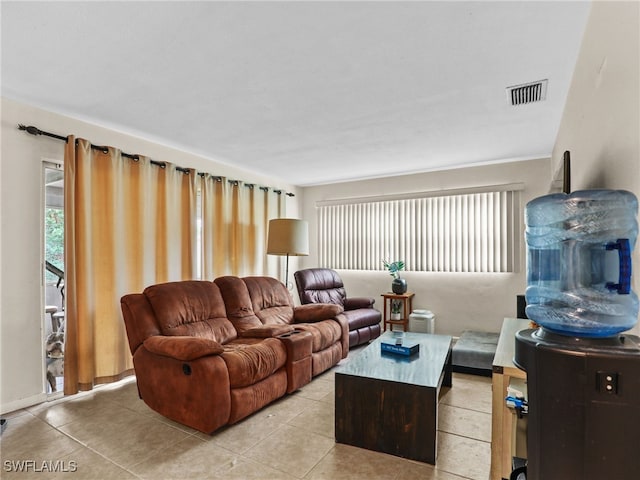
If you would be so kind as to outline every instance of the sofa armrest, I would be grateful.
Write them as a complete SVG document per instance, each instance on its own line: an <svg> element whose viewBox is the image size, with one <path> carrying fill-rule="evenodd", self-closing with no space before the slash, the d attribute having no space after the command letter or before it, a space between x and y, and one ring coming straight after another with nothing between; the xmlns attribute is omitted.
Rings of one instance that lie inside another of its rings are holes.
<svg viewBox="0 0 640 480"><path fill-rule="evenodd" d="M344 310L353 310L361 308L373 308L375 301L373 298L361 297L355 297L351 298L346 298L344 301Z"/></svg>
<svg viewBox="0 0 640 480"><path fill-rule="evenodd" d="M274 325L267 325L256 327L251 328L240 332L239 336L245 338L270 338L289 333L293 331L294 327L289 324L278 324Z"/></svg>
<svg viewBox="0 0 640 480"><path fill-rule="evenodd" d="M340 305L332 304L319 303L315 304L308 304L295 307L293 312L294 314L294 323L311 323L334 318L335 317L343 312L344 308Z"/></svg>
<svg viewBox="0 0 640 480"><path fill-rule="evenodd" d="M205 356L222 354L224 350L221 344L213 340L209 339L190 336L153 336L144 340L143 345L149 352L183 361L191 361Z"/></svg>

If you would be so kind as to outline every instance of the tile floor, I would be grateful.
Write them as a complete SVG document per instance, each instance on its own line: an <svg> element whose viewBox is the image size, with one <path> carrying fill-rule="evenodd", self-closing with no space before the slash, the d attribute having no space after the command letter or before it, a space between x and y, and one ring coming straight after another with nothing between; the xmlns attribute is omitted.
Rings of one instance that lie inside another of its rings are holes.
<svg viewBox="0 0 640 480"><path fill-rule="evenodd" d="M222 429L209 436L168 420L151 410L138 398L135 380L131 378L87 392L4 415L8 422L0 440L2 467L0 477L8 479L174 479L302 479L355 480L359 479L488 480L490 467L491 383L489 378L454 373L452 389L443 388L440 401L437 466L334 443L334 370L329 370L302 389L281 399L239 423Z"/></svg>

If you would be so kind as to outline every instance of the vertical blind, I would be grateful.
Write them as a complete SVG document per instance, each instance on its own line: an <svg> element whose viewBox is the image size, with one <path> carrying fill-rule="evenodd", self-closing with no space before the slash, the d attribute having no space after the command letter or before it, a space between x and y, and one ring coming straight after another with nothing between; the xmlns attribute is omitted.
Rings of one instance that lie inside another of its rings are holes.
<svg viewBox="0 0 640 480"><path fill-rule="evenodd" d="M339 269L383 270L382 260L403 260L408 271L451 272L512 272L518 266L519 238L519 192L517 186L510 185L505 188L492 187L496 190L433 195L425 193L406 198L340 201L318 203L319 262L323 267Z"/></svg>

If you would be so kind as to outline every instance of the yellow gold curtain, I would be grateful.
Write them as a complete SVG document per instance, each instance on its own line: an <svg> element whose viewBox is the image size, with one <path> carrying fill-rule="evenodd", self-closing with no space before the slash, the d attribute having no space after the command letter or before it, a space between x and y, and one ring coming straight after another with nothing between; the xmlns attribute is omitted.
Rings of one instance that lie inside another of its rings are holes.
<svg viewBox="0 0 640 480"><path fill-rule="evenodd" d="M87 141L69 136L65 152L65 249L66 337L64 394L71 394L92 388L96 384L114 381L132 373L132 363L119 303L122 294L140 291L150 284L195 277L196 205L196 175L194 171L183 173L170 164L161 167L151 164L149 159L141 156L137 161L123 158L119 150L111 147L97 150Z"/></svg>
<svg viewBox="0 0 640 480"><path fill-rule="evenodd" d="M226 253L228 249L228 237L226 233L226 228L229 221L226 205L228 193L228 182L222 177L217 177L206 174L202 177L201 186L201 214L202 220L201 235L202 278L212 280L218 276L230 273L229 257Z"/></svg>
<svg viewBox="0 0 640 480"><path fill-rule="evenodd" d="M239 276L258 275L278 276L279 261L266 255L266 244L268 220L285 215L285 192L278 193L274 190L217 177L205 175L202 181L201 193L202 209L202 250L203 278L210 280L223 275L235 275Z"/></svg>

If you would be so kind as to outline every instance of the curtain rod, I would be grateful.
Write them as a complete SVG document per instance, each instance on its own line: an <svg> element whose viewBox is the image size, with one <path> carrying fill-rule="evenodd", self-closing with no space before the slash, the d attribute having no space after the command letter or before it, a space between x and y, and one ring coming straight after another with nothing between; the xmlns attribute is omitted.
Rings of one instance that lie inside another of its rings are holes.
<svg viewBox="0 0 640 480"><path fill-rule="evenodd" d="M35 136L42 135L66 142L68 141L68 137L63 136L41 130L34 126L26 126L22 124L18 124L18 130L25 131L30 134ZM121 156L135 160L139 160L139 155L130 154L125 152L121 152ZM278 194L284 193L288 196L293 197L296 195L290 192L284 192L280 189L271 189ZM149 162L162 168L166 167L166 163L153 160ZM102 150L107 150L107 147L91 144L91 149ZM189 169L177 166L176 169L184 173L189 173ZM228 180L232 183L238 184L239 180ZM245 185L252 188L256 185L246 183ZM206 175L203 173L198 173L198 175L202 176ZM267 187L259 187L262 189L269 188Z"/></svg>

